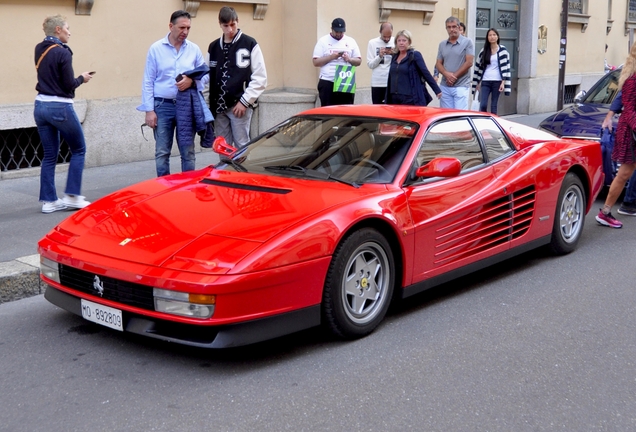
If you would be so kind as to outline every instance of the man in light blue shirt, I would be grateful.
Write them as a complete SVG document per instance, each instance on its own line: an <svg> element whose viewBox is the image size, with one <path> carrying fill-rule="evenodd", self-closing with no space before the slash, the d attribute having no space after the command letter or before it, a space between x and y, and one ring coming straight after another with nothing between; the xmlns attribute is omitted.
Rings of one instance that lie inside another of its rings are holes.
<svg viewBox="0 0 636 432"><path fill-rule="evenodd" d="M151 45L147 57L142 88L142 103L137 110L146 112L145 123L154 130L156 145L155 155L157 176L162 176L170 174L169 160L173 142L176 125L176 100L178 91L184 91L192 86L193 80L185 75L177 83L176 78L182 73L196 68L206 63L199 47L187 39L191 26L191 15L187 12L180 10L173 13L171 17L167 36ZM185 143L178 140L182 171L195 170L195 154L194 141ZM202 91L202 82L196 81L197 88Z"/></svg>

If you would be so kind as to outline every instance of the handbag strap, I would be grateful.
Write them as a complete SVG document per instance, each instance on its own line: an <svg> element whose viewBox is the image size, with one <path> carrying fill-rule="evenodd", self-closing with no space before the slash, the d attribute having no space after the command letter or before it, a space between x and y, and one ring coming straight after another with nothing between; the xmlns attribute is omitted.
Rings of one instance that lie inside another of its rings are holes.
<svg viewBox="0 0 636 432"><path fill-rule="evenodd" d="M43 59L49 51L53 48L58 47L58 45L56 44L52 44L54 45L49 46L42 54L38 60L38 61L35 66L36 70L38 70L40 64Z"/></svg>

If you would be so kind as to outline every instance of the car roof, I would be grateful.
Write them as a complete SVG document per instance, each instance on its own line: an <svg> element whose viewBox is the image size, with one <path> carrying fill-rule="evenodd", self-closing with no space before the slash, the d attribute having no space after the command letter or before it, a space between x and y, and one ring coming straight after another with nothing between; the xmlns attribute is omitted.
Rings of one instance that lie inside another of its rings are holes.
<svg viewBox="0 0 636 432"><path fill-rule="evenodd" d="M421 123L438 119L445 118L470 115L472 116L491 117L490 113L484 113L473 111L465 111L453 109L446 109L434 107L427 107L400 105L388 105L382 104L366 105L339 105L315 108L301 112L299 115L322 115L343 116L366 117L384 118Z"/></svg>

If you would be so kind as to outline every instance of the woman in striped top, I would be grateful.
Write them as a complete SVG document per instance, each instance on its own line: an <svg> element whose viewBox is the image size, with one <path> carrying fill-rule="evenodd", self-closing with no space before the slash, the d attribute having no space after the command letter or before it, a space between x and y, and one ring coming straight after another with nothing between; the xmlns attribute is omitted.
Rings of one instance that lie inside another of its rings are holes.
<svg viewBox="0 0 636 432"><path fill-rule="evenodd" d="M499 96L503 91L506 95L510 95L511 91L510 54L504 46L499 44L499 34L496 29L492 28L488 30L484 48L479 52L473 75L473 96L477 90L480 92L480 111L486 112L488 107L488 101L491 97L491 112L496 115Z"/></svg>

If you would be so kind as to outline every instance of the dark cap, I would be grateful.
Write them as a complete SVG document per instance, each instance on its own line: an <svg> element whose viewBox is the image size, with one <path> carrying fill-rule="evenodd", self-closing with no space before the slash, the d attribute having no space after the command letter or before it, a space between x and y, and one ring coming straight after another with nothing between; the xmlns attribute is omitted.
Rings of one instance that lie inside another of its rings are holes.
<svg viewBox="0 0 636 432"><path fill-rule="evenodd" d="M346 28L345 21L341 18L337 18L332 21L331 27L332 29L333 30L337 32L346 32Z"/></svg>

